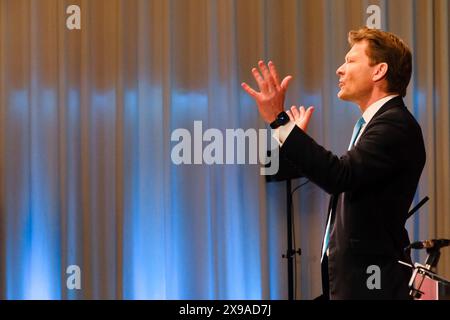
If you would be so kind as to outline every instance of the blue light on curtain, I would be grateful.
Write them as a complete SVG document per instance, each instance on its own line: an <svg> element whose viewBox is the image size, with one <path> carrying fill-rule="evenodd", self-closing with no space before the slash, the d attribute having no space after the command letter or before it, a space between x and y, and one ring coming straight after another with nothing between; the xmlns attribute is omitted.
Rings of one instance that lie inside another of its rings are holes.
<svg viewBox="0 0 450 320"><path fill-rule="evenodd" d="M10 165L19 171L21 179L17 181L14 172L6 179L13 187L16 183L19 187L15 190L23 190L17 195L12 187L7 197L9 215L19 215L20 219L10 216L10 221L22 222L24 227L17 229L10 225L7 229L10 232L15 231L19 232L7 237L7 251L6 258L7 264L6 277L8 286L6 295L8 299L58 299L61 295L61 286L60 277L54 277L59 274L60 264L59 226L56 174L55 170L57 158L52 145L57 139L56 133L57 115L56 108L57 104L55 92L49 89L44 89L37 94L37 99L31 102L26 91L20 91L12 92L9 102L11 116L22 121L22 129L24 134L16 136L22 141L11 140L10 151L22 153L24 162Z"/></svg>

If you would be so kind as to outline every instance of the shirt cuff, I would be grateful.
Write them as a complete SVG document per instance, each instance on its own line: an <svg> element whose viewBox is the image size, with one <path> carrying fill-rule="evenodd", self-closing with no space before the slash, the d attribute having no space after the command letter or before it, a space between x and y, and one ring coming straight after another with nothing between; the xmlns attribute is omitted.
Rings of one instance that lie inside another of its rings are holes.
<svg viewBox="0 0 450 320"><path fill-rule="evenodd" d="M290 121L285 125L273 130L273 134L272 137L278 142L280 147L281 147L287 138L294 127L295 126L295 122L294 121Z"/></svg>

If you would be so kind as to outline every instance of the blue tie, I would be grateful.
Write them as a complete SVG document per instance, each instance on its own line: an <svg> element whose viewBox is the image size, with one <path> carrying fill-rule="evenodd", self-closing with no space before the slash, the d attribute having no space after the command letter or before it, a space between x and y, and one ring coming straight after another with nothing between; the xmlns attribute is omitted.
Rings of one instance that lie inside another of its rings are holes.
<svg viewBox="0 0 450 320"><path fill-rule="evenodd" d="M356 123L354 127L352 136L351 141L349 145L348 150L350 150L353 146L357 138L362 127L365 123L365 121L363 117L360 117Z"/></svg>
<svg viewBox="0 0 450 320"><path fill-rule="evenodd" d="M365 121L363 117L362 117L358 119L358 120L354 127L354 128L350 144L348 148L349 151L353 146L359 134L362 127L365 123ZM330 213L330 217L329 217L324 238L322 250L322 260L324 256L328 247L330 235L331 221L331 211Z"/></svg>

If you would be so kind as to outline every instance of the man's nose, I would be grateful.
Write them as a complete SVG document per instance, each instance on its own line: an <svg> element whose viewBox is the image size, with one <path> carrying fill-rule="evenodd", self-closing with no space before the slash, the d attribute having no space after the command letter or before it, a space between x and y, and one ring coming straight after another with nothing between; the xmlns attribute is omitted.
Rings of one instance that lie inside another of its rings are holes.
<svg viewBox="0 0 450 320"><path fill-rule="evenodd" d="M344 71L344 64L342 64L336 71L336 75L339 76L343 75Z"/></svg>

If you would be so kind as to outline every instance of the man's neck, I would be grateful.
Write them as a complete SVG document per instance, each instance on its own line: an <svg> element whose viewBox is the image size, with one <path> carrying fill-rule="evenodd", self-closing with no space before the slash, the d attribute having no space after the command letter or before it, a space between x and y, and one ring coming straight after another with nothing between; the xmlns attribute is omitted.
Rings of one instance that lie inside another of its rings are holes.
<svg viewBox="0 0 450 320"><path fill-rule="evenodd" d="M391 95L395 95L397 93L380 92L374 93L376 92L372 92L372 94L362 101L360 101L357 103L360 109L362 114L364 113L366 109L374 103L386 97Z"/></svg>

